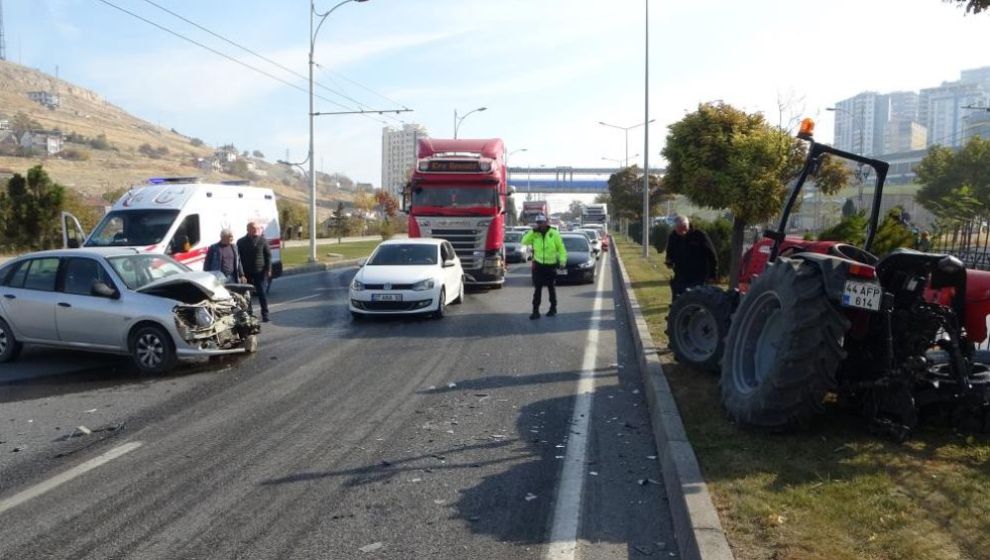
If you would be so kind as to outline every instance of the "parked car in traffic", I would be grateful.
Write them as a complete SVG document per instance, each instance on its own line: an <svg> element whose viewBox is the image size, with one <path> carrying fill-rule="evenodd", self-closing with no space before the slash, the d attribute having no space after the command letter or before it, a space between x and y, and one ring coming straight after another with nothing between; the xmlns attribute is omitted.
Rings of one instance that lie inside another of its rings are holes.
<svg viewBox="0 0 990 560"><path fill-rule="evenodd" d="M557 282L593 283L597 276L597 259L590 242L584 233L562 233L561 237L567 252L567 263L565 268L558 271Z"/></svg>
<svg viewBox="0 0 990 560"><path fill-rule="evenodd" d="M504 236L505 258L508 263L526 262L529 258L529 246L521 244L521 240L524 234L523 232L511 231L507 231Z"/></svg>
<svg viewBox="0 0 990 560"><path fill-rule="evenodd" d="M460 260L449 242L439 238L411 238L385 241L378 246L354 277L349 290L350 311L355 320L375 315L410 314L432 314L436 319L445 316L447 305L461 303L464 297L464 274Z"/></svg>
<svg viewBox="0 0 990 560"><path fill-rule="evenodd" d="M600 256L602 249L601 238L599 233L597 230L588 228L581 228L576 232L583 234L588 240L596 257Z"/></svg>
<svg viewBox="0 0 990 560"><path fill-rule="evenodd" d="M24 254L0 267L0 363L16 359L24 343L116 354L129 355L140 372L161 373L173 367L178 359L257 351L260 323L248 313L249 286L240 286L244 293L228 290L219 276L209 272L197 272L165 255L145 253L125 248L84 248Z"/></svg>

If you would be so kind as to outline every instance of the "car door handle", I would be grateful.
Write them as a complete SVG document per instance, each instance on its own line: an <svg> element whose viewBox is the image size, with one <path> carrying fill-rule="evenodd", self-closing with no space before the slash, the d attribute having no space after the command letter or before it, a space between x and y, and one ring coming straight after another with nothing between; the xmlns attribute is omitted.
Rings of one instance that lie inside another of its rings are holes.
<svg viewBox="0 0 990 560"><path fill-rule="evenodd" d="M12 294L4 294L4 298L9 299L16 299L16 296Z"/></svg>
<svg viewBox="0 0 990 560"><path fill-rule="evenodd" d="M71 306L71 304L63 302L59 302L58 305L58 306L66 308L70 308Z"/></svg>

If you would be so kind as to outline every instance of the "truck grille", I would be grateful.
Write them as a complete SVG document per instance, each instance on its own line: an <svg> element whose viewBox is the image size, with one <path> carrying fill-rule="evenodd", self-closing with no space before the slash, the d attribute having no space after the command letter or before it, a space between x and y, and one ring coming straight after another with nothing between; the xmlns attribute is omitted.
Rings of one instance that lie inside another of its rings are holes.
<svg viewBox="0 0 990 560"><path fill-rule="evenodd" d="M485 257L485 240L488 236L488 226L482 227L477 227L461 218L457 218L458 224L444 224L444 218L428 218L431 223L428 236L448 240L461 260L461 266L466 270L477 270L483 268ZM492 219L488 217L473 220L475 224L483 219L487 221Z"/></svg>

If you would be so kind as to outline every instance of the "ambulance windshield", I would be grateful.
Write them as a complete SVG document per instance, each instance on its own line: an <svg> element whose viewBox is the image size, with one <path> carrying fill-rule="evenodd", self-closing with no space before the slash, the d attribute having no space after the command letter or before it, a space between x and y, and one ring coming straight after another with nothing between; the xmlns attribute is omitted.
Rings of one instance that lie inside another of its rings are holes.
<svg viewBox="0 0 990 560"><path fill-rule="evenodd" d="M85 243L86 247L139 246L159 245L168 232L178 215L179 210L117 210L106 215Z"/></svg>

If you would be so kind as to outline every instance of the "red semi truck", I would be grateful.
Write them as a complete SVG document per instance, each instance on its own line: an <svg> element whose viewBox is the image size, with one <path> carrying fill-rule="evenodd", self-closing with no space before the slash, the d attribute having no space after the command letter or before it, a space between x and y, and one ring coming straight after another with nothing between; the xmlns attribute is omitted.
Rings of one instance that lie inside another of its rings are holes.
<svg viewBox="0 0 990 560"><path fill-rule="evenodd" d="M502 139L451 139L419 138L418 143L418 159L405 193L405 208L409 216L409 237L441 237L451 243L460 259L469 284L501 287L505 279L504 237L508 190L504 146Z"/></svg>
<svg viewBox="0 0 990 560"><path fill-rule="evenodd" d="M519 222L523 225L532 226L535 222L536 216L541 215L541 214L546 217L549 216L548 202L544 200L539 200L537 201L527 201L523 202L523 207Z"/></svg>

